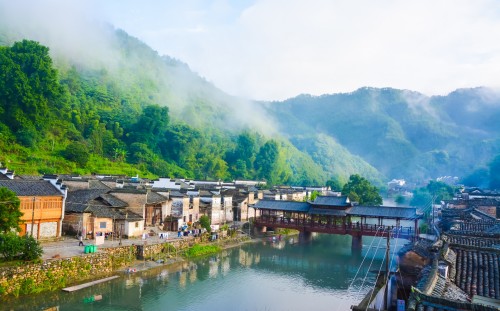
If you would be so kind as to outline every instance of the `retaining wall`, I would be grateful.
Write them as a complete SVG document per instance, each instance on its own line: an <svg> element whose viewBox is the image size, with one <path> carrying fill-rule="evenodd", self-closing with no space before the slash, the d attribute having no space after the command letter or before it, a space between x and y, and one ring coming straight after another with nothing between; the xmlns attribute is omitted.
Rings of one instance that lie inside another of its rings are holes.
<svg viewBox="0 0 500 311"><path fill-rule="evenodd" d="M135 245L101 249L96 253L88 254L67 258L51 259L38 263L30 263L19 266L0 267L0 296L9 295L17 296L59 289L72 284L78 284L93 279L103 277L109 275L114 271L132 263L141 255L141 258L153 259L162 253L170 252L171 253L182 250L200 242L199 238L195 239L181 240L162 244L142 245ZM168 243L175 248L166 246Z"/></svg>

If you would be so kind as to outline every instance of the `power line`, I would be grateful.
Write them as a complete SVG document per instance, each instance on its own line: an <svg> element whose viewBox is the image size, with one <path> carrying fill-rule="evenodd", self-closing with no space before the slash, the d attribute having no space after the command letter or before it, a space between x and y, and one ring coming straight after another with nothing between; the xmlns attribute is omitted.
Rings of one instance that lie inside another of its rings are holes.
<svg viewBox="0 0 500 311"><path fill-rule="evenodd" d="M365 309L365 311L368 310L369 303L371 300L375 291L376 286L377 284L377 282L378 276L377 279L376 279L369 299L367 305ZM380 275L381 270L384 263L386 259L387 255L388 254L384 254L384 257L379 268L378 275ZM379 240L382 241L382 239ZM388 233L389 235L389 232ZM387 287L387 284L386 285Z"/></svg>
<svg viewBox="0 0 500 311"><path fill-rule="evenodd" d="M348 289L351 288L351 287L355 281L358 274L364 262L368 255L369 251L372 247L372 245L375 240L376 239L373 239L368 249L368 250L359 266L357 271L351 283L348 288ZM375 232L375 236L376 238L381 227L378 227L376 233Z"/></svg>
<svg viewBox="0 0 500 311"><path fill-rule="evenodd" d="M370 272L371 267L373 263L381 243L382 239L379 239L379 242L376 249L369 266L362 283L359 289L358 294L358 296L360 292L363 287L368 275Z"/></svg>

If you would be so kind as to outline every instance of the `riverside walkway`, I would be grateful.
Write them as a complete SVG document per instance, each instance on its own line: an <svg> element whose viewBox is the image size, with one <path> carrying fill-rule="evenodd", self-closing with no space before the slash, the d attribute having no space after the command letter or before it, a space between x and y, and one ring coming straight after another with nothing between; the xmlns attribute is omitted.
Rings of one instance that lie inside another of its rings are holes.
<svg viewBox="0 0 500 311"><path fill-rule="evenodd" d="M79 240L75 237L64 236L60 241L52 241L42 242L41 245L44 251L42 258L44 260L54 258L65 258L83 255L84 253L84 246L78 246ZM144 240L140 238L121 239L121 246L142 245L146 242L148 244L156 244L191 238L192 237L187 237L177 238L177 232L169 232L168 239L165 238L161 239L157 236L148 236L148 238ZM101 248L108 248L120 246L120 240L116 239L106 239L102 245L98 245L98 250ZM95 240L89 240L83 240L84 245L91 245L95 244Z"/></svg>

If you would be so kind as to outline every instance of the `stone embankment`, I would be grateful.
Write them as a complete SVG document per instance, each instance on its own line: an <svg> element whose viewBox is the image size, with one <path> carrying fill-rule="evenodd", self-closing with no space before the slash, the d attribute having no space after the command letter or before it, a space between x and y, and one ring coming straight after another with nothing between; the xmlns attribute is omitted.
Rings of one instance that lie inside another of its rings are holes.
<svg viewBox="0 0 500 311"><path fill-rule="evenodd" d="M176 257L191 246L202 242L201 238L193 238L170 241L165 243L123 246L100 249L97 253L86 254L65 258L48 259L38 263L30 263L19 266L0 267L0 296L8 295L17 297L23 295L60 289L70 285L82 283L94 279L108 276L114 272L132 264L138 260L155 260ZM239 238L218 243L228 243L241 242Z"/></svg>

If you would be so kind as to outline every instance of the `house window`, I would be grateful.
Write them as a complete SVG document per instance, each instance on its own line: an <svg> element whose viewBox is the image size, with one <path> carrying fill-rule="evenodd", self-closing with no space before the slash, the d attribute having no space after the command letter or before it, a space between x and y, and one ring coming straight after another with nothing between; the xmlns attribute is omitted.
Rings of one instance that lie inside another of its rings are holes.
<svg viewBox="0 0 500 311"><path fill-rule="evenodd" d="M190 214L189 217L189 222L192 222L193 218L192 220L193 217L192 216L194 215Z"/></svg>
<svg viewBox="0 0 500 311"><path fill-rule="evenodd" d="M135 222L135 228L138 228L139 226L139 222Z"/></svg>
<svg viewBox="0 0 500 311"><path fill-rule="evenodd" d="M99 224L99 228L102 229L106 229L107 225L106 227L107 223L105 222L100 222Z"/></svg>

